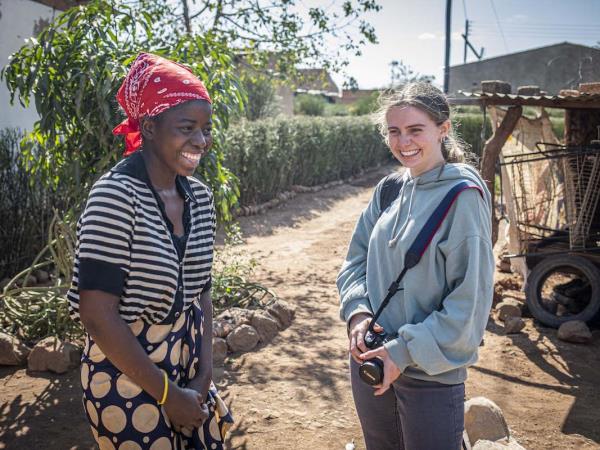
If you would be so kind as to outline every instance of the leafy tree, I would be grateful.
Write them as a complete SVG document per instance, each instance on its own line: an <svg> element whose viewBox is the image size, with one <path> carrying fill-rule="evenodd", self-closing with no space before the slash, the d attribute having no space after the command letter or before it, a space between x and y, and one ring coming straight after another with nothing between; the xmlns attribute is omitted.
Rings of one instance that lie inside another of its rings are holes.
<svg viewBox="0 0 600 450"><path fill-rule="evenodd" d="M294 72L298 62L308 63L317 61L324 67L338 69L346 64L340 52L358 51L362 44L376 41L373 28L360 17L364 13L381 9L374 0L347 0L340 4L334 0L327 8L315 7L309 9L307 17L303 17L295 0L208 0L201 2L178 0L179 9L172 9L173 4L156 0L93 0L84 7L74 8L61 15L38 36L17 52L2 73L12 96L26 106L32 97L41 119L24 141L24 152L31 169L51 187L60 183L75 186L74 197L78 201L97 176L118 159L122 141L112 136L112 127L120 121L114 96L127 67L139 51L149 51L186 63L204 80L216 103L215 121L217 136L215 149L203 163L199 173L213 186L221 218L228 218L237 197L235 178L222 164L219 134L226 130L231 113L242 110L245 88L234 75L233 67L242 60L251 67L262 67L262 77L282 79ZM246 84L249 95L260 94L268 106L270 94L262 78ZM342 42L332 55L326 53L326 40L334 36ZM253 114L262 114L263 105L257 105ZM358 31L358 38L353 38L354 29Z"/></svg>
<svg viewBox="0 0 600 450"><path fill-rule="evenodd" d="M181 16L183 27L189 32L207 33L226 38L230 44L243 52L245 58L249 63L258 67L270 67L274 76L284 76L295 71L297 64L318 64L327 69L337 70L347 66L347 53L360 54L360 47L365 44L377 42L374 28L364 18L364 14L382 9L375 0L332 0L325 6L310 7L306 14L301 13L302 0L204 0L197 2L193 0L179 0L180 8L174 13Z"/></svg>
<svg viewBox="0 0 600 450"><path fill-rule="evenodd" d="M167 33L157 24L173 25L173 18L168 8L156 2L151 4L126 5L114 0L96 0L83 7L73 8L61 15L40 34L17 52L2 72L12 96L27 106L31 96L41 118L24 141L24 152L36 180L44 181L51 187L60 184L74 187L72 194L75 203L79 202L97 177L120 158L124 146L122 138L113 136L112 129L122 118L115 99L115 95L129 65L140 51L150 51L187 64L206 85L214 100L216 140L214 149L203 161L199 174L213 187L220 218L229 219L231 206L237 201L238 191L234 176L223 166L221 145L231 112L242 108L244 99L241 88L232 68L234 56L225 41L211 34L199 35Z"/></svg>
<svg viewBox="0 0 600 450"><path fill-rule="evenodd" d="M396 88L408 83L413 82L421 81L429 83L434 82L435 76L431 75L424 75L414 71L411 67L407 65L401 60L393 60L390 64L390 87Z"/></svg>

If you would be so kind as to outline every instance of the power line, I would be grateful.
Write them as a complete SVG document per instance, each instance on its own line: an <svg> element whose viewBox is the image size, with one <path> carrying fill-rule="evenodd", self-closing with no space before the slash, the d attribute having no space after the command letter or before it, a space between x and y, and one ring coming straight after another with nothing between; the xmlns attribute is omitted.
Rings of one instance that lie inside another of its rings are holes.
<svg viewBox="0 0 600 450"><path fill-rule="evenodd" d="M498 27L502 36L506 52L509 53L507 42L501 27L499 18L495 8L494 1L495 0L490 0L491 5L495 16Z"/></svg>
<svg viewBox="0 0 600 450"><path fill-rule="evenodd" d="M580 29L584 28L593 29L599 29L600 25L596 23L596 24L578 24L559 23L529 22L525 23L511 22L499 21L503 26L508 28L512 27L535 28L546 28L550 29L563 28L571 28ZM487 26L492 26L497 24L498 22L495 23L482 21L475 21L479 24Z"/></svg>
<svg viewBox="0 0 600 450"><path fill-rule="evenodd" d="M571 33L588 33L586 34L594 33L598 34L600 38L600 28L596 29L581 29L559 28L544 28L522 27L505 27L502 29L506 32L531 32L554 33L562 33L566 32ZM477 23L476 24L476 28L484 31L491 30L497 27L491 27L483 26ZM472 23L474 22L470 21Z"/></svg>
<svg viewBox="0 0 600 450"><path fill-rule="evenodd" d="M562 38L588 38L595 39L600 41L600 34L595 32L579 32L563 31L559 32L539 31L516 30L507 32L513 37L546 37L559 39ZM492 35L495 36L502 33L496 30L494 30L475 28L476 29L470 28L471 35L476 36L488 36Z"/></svg>

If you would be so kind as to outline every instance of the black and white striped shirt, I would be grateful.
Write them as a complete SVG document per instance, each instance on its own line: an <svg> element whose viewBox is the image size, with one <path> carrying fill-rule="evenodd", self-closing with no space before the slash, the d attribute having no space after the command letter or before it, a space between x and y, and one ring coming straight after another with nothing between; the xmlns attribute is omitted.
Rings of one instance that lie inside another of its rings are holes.
<svg viewBox="0 0 600 450"><path fill-rule="evenodd" d="M176 183L178 190L185 200L185 209L189 222L184 225L187 238L183 255L179 258L172 234L172 225L166 216L160 198L152 188L141 152L136 152L118 164L93 185L84 211L77 225L77 245L72 284L67 295L71 317L79 320L79 290L100 290L120 296L119 313L127 323L141 319L148 323L172 322L210 287L210 273L212 264L215 227L215 213L212 193L204 184L192 177L177 177Z"/></svg>

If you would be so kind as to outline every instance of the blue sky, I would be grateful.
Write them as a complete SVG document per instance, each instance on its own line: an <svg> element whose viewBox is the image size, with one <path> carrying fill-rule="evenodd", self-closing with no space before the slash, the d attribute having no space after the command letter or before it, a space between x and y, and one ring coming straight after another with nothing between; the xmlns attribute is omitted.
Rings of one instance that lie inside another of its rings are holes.
<svg viewBox="0 0 600 450"><path fill-rule="evenodd" d="M566 41L591 46L600 42L600 0L452 0L452 33L451 65L463 64L464 42L460 36L465 26L465 9L468 20L473 21L471 41L476 48L485 47L484 58L540 47ZM446 0L378 0L383 7L381 12L365 16L375 28L379 41L378 45L364 46L362 56L350 58L348 73L357 79L360 88L377 88L389 84L390 76L389 63L393 60L401 60L419 73L436 75L436 84L442 84L443 80L445 14ZM470 52L467 62L477 60ZM343 77L335 76L336 81L341 83Z"/></svg>

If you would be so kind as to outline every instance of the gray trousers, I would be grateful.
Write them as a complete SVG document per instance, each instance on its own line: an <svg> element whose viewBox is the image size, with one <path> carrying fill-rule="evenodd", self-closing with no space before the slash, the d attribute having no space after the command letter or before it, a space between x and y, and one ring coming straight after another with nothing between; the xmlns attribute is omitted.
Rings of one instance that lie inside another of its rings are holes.
<svg viewBox="0 0 600 450"><path fill-rule="evenodd" d="M360 421L367 450L460 450L464 425L464 401L465 389L464 384L450 385L414 379L401 375L385 394L377 397L373 395L374 389L359 378L358 371L358 364L351 358L350 362L352 391L356 408Z"/></svg>

